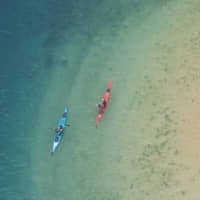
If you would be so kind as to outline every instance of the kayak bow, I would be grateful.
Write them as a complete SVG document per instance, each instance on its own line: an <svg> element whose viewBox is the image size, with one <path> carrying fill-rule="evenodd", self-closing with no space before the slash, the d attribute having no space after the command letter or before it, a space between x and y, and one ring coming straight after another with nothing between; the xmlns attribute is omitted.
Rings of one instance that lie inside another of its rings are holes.
<svg viewBox="0 0 200 200"><path fill-rule="evenodd" d="M106 103L106 104L104 108L99 107L101 108L99 108L96 122L96 127L97 127L105 112L107 108L110 98L111 92L112 80L111 78L108 86L104 94L104 95L101 100L101 102L102 104L105 99Z"/></svg>
<svg viewBox="0 0 200 200"><path fill-rule="evenodd" d="M67 122L68 106L66 106L65 111L62 116L62 117L59 122L58 125L59 128L61 124L63 126L63 130L59 135L56 133L55 132L54 138L52 150L52 154L53 153L57 150L56 149L60 143L63 135L64 135L64 130L66 126Z"/></svg>

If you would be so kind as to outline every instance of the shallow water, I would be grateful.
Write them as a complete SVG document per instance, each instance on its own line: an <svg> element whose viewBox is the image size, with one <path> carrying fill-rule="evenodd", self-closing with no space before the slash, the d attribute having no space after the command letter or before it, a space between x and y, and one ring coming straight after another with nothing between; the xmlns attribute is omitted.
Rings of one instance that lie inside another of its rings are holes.
<svg viewBox="0 0 200 200"><path fill-rule="evenodd" d="M198 13L195 9L198 4L195 0L190 4L185 3L166 1L147 0L137 1L122 0L112 1L79 1L73 2L48 0L39 3L35 1L22 1L15 3L8 1L1 6L0 31L0 58L1 62L0 85L0 104L1 140L0 183L1 199L55 199L59 200L66 199L116 199L168 199L189 198L190 190L184 186L180 172L187 173L188 164L186 159L188 154L183 151L181 147L188 144L182 142L181 130L190 128L183 126L185 118L181 113L188 113L184 106L188 102L184 92L195 86L198 82L198 70L192 62L199 49L197 42L198 28L183 32L185 26L189 26L191 18L197 25ZM53 132L49 129L56 127L67 103L69 107L69 119L70 127L67 127L63 140L54 155L50 154L53 138ZM99 101L105 90L111 77L113 78L112 98L107 110L97 130L95 126L97 111L90 108ZM187 68L187 61L192 66L193 71ZM187 11L193 11L191 15L183 15ZM193 94L193 103L199 98ZM175 95L181 90L180 96ZM175 184L177 189L172 189Z"/></svg>

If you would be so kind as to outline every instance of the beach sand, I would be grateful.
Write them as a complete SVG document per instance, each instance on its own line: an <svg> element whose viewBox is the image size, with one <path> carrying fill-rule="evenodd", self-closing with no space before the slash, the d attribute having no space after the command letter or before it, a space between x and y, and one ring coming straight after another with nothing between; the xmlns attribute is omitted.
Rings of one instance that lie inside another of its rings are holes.
<svg viewBox="0 0 200 200"><path fill-rule="evenodd" d="M122 200L141 199L156 200L189 199L196 200L200 198L198 190L200 171L200 156L198 149L200 143L198 131L199 126L199 78L200 74L199 67L200 61L199 54L200 48L199 44L200 28L199 23L200 13L198 9L199 3L195 0L188 1L184 0L178 0L163 5L154 12L147 15L141 23L135 23L135 16L131 15L125 18L114 32L107 29L102 30L92 39L87 47L84 42L85 38L76 33L68 43L56 50L57 66L53 72L47 89L40 105L39 125L33 130L37 135L32 146L32 162L31 177L35 199L55 199L59 200L66 199L75 200L83 199L92 200L109 199ZM67 103L69 107L69 122L71 126L67 128L62 142L54 155L50 155L53 136L46 127L55 127ZM113 78L112 98L105 114L97 129L95 126L97 110L91 109L100 99L104 93L110 79ZM67 67L63 67L66 55L68 56Z"/></svg>

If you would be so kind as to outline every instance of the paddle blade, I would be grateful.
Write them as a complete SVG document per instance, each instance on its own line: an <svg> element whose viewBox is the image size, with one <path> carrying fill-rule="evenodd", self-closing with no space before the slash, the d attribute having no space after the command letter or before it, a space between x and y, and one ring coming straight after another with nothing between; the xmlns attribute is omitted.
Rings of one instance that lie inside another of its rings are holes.
<svg viewBox="0 0 200 200"><path fill-rule="evenodd" d="M91 106L91 109L94 109L98 106L94 105L96 106Z"/></svg>

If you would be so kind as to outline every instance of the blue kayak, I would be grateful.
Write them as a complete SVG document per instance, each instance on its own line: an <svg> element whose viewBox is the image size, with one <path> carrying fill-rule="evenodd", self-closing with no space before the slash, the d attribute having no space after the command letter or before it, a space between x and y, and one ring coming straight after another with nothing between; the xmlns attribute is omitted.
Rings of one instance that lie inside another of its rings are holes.
<svg viewBox="0 0 200 200"><path fill-rule="evenodd" d="M57 129L58 128L61 126L63 127L63 131L59 134L55 133L53 144L52 151L53 154L56 150L56 149L60 143L62 138L64 134L64 130L66 126L67 122L68 108L68 106L66 106L65 111L62 116L62 117L59 122L58 125Z"/></svg>

